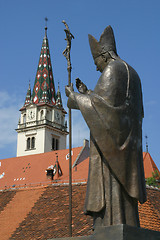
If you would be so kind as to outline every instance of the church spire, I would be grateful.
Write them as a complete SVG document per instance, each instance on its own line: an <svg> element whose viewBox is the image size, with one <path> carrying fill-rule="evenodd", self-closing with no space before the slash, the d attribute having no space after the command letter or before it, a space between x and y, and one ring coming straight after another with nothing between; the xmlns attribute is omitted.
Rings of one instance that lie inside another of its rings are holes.
<svg viewBox="0 0 160 240"><path fill-rule="evenodd" d="M26 105L30 104L31 100L31 93L30 80L29 82L29 86L27 92L25 101L24 106L28 106Z"/></svg>
<svg viewBox="0 0 160 240"><path fill-rule="evenodd" d="M65 122L65 116L66 112L62 105L61 93L58 85L58 90L56 95L55 89L50 56L47 34L47 18L46 21L43 41L40 56L36 75L33 90L31 96L31 87L29 81L29 86L27 92L24 105L20 110L21 112L21 116L16 130L18 134L17 147L17 156L23 156L31 154L35 154L47 152L53 150L66 149L66 138L68 134L67 130L67 126Z"/></svg>
<svg viewBox="0 0 160 240"><path fill-rule="evenodd" d="M32 95L33 101L36 105L38 103L41 101L44 89L45 84L48 92L48 94L49 102L54 105L55 105L56 100L56 96L54 82L52 70L50 55L48 40L47 35L47 23L48 19L46 18L45 17L46 23L45 30L45 34L42 45L37 72L34 85L33 91Z"/></svg>
<svg viewBox="0 0 160 240"><path fill-rule="evenodd" d="M56 104L59 108L63 108L62 100L60 91L59 86L59 82L58 84L58 88L56 98Z"/></svg>

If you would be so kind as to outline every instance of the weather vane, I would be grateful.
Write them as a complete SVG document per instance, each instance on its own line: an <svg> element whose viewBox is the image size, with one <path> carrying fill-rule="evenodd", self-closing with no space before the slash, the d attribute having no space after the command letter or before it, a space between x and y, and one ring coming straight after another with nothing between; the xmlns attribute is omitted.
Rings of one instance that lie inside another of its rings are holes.
<svg viewBox="0 0 160 240"><path fill-rule="evenodd" d="M72 236L72 158L71 154L72 146L72 138L71 115L71 109L69 109L69 234L71 238ZM65 51L64 49L63 54L67 60L68 80L68 85L71 86L71 68L72 70L71 63L70 55L71 47L71 42L74 37L72 33L71 33L67 24L63 19L62 24L63 22L66 28L67 29L64 29L66 36L65 40L67 41L67 45Z"/></svg>
<svg viewBox="0 0 160 240"><path fill-rule="evenodd" d="M45 36L47 36L47 25L48 19L49 18L45 17Z"/></svg>

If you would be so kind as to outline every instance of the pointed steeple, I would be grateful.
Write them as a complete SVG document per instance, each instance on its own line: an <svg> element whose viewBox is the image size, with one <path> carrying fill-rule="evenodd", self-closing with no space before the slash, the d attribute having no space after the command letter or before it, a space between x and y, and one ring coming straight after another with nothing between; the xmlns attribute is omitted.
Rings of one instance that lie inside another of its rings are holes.
<svg viewBox="0 0 160 240"><path fill-rule="evenodd" d="M56 106L60 107L58 108L63 108L62 100L60 91L59 86L59 82L58 84L58 88L56 98Z"/></svg>
<svg viewBox="0 0 160 240"><path fill-rule="evenodd" d="M55 105L56 101L56 96L54 82L52 70L50 55L48 40L47 35L47 26L45 26L45 34L42 45L37 72L34 85L32 97L33 97L33 102L36 104L40 102L43 94L45 83L47 88L49 101L51 104Z"/></svg>
<svg viewBox="0 0 160 240"><path fill-rule="evenodd" d="M25 101L24 106L28 106L26 105L30 104L31 100L31 90L30 83L29 81L29 86L27 92Z"/></svg>

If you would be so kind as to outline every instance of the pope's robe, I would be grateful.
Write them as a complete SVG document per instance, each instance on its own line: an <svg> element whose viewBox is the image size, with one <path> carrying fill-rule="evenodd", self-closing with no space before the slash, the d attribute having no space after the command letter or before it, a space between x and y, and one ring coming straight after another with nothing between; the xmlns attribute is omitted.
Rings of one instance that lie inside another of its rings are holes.
<svg viewBox="0 0 160 240"><path fill-rule="evenodd" d="M141 86L139 77L135 70L119 58L115 60L111 60L107 65L98 81L94 91L89 91L85 94L81 94L73 92L69 95L68 104L68 108L76 108L80 110L90 130L91 135L89 172L85 206L85 212L97 218L105 219L102 225L122 224L126 224L138 226L138 217L137 202L142 203L146 201L146 194L144 174L142 148L142 128L143 108Z"/></svg>

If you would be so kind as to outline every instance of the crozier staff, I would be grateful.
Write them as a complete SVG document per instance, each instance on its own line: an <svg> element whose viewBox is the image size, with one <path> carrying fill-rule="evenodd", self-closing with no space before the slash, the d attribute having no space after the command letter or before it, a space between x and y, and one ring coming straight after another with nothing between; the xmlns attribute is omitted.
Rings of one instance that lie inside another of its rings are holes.
<svg viewBox="0 0 160 240"><path fill-rule="evenodd" d="M72 236L72 158L71 154L72 146L72 133L71 116L71 109L69 109L69 236L73 237ZM63 55L64 55L67 61L68 79L68 85L72 90L71 77L71 69L72 71L70 55L71 46L71 42L73 38L74 40L74 36L72 35L66 22L63 19L62 24L63 22L66 28L67 29L64 29L66 36L65 40L67 41L67 45L65 50L63 51Z"/></svg>

